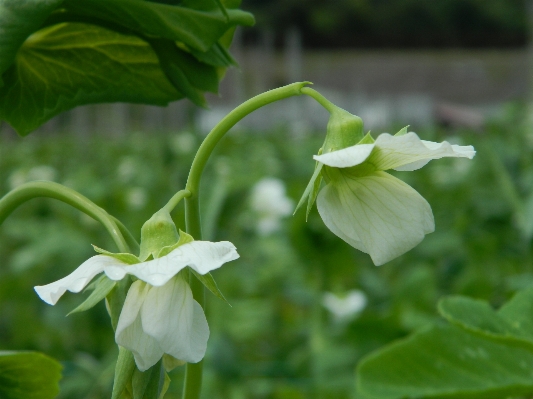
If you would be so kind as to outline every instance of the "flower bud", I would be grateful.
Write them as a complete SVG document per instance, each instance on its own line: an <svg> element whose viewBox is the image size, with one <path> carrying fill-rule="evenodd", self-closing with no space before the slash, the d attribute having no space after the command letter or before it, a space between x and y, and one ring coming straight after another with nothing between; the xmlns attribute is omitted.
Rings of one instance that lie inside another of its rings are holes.
<svg viewBox="0 0 533 399"><path fill-rule="evenodd" d="M170 246L174 244L178 241L179 237L176 227L168 211L162 209L157 212L147 221L143 224L141 231L141 239L139 260L144 261L151 255L155 258L159 252L163 247Z"/></svg>
<svg viewBox="0 0 533 399"><path fill-rule="evenodd" d="M327 135L322 150L323 154L343 149L359 143L364 136L363 129L363 122L361 118L346 111L338 107L336 107L330 110L330 116L327 127Z"/></svg>

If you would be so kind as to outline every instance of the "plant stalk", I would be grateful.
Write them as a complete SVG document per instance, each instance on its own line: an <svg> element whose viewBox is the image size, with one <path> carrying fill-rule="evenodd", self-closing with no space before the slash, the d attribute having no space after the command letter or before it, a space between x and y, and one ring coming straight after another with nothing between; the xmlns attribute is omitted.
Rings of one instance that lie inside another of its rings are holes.
<svg viewBox="0 0 533 399"><path fill-rule="evenodd" d="M186 190L190 191L190 196L185 197L186 227L187 233L193 236L196 241L202 239L199 198L199 191L201 176L209 158L220 139L237 123L250 113L266 105L283 99L303 94L301 90L310 82L298 82L260 94L243 103L228 114L211 130L202 143L192 163L186 186ZM182 399L200 399L202 380L203 361L196 363L187 363L186 370L184 388ZM194 299L203 307L205 303L204 287L199 280L191 276L190 284Z"/></svg>

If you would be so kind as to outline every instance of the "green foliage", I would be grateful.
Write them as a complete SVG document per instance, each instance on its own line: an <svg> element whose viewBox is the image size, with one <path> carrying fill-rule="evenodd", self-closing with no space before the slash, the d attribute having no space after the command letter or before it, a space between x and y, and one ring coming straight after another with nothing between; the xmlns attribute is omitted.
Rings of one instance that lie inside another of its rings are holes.
<svg viewBox="0 0 533 399"><path fill-rule="evenodd" d="M141 0L26 1L2 0L0 4L0 119L9 122L22 136L27 134L57 114L83 104L107 102L126 102L162 105L186 97L198 105L206 106L203 93L207 91L216 93L225 69L235 63L227 51L233 30L236 25L252 25L254 21L252 15L235 8L228 8L219 1L182 2L178 5L163 4Z"/></svg>
<svg viewBox="0 0 533 399"><path fill-rule="evenodd" d="M432 326L414 334L407 339L388 346L363 359L359 365L357 377L359 393L365 398L400 399L406 397L429 398L498 398L521 395L530 395L533 391L533 380L529 366L533 361L533 324L529 318L533 301L533 287L520 292L496 313L487 302L463 297L448 297L439 302L440 313L452 324Z"/></svg>
<svg viewBox="0 0 533 399"><path fill-rule="evenodd" d="M279 231L265 236L257 227L259 216L249 205L250 187L265 176L278 177L286 184L288 196L296 203L308 183L315 164L312 158L323 142L324 133L292 138L285 130L264 135L250 131L233 131L224 139L207 168L202 187L204 198L202 205L205 240L231 240L237 247L241 258L211 273L232 307L207 291L207 312L211 333L205 366L204 396L213 399L239 398L264 399L302 398L351 399L354 394L354 372L359 359L424 327L427 334L468 334L470 340L488 348L507 348L509 339L523 346L524 337L510 338L502 324L488 323L482 314L493 315L492 307L501 308L519 290L533 283L533 252L527 235L520 229L520 215L496 178L491 156L481 145L492 147L519 200L525 202L533 191L533 165L530 136L519 129L521 117L516 107L499 123L489 124L484 134L461 130L421 129L411 126L424 139L474 145L479 151L473 161L450 159L436 161L415 172L396 172L396 176L407 182L429 201L435 215L436 231L410 252L380 268L373 266L368 256L350 247L327 230L314 207L306 223L304 211L284 220ZM111 251L118 251L101 226L61 203L45 199L28 202L2 224L0 231L0 250L4 264L0 271L0 343L7 350L26 348L44 352L64 362L64 374L58 399L98 399L111 396L116 347L103 300L85 312L64 316L83 301L82 294L65 294L54 308L41 302L30 287L59 280L94 254L91 243ZM188 131L149 136L133 133L123 138L91 137L79 142L73 136L27 137L23 141L3 139L0 144L0 190L4 193L27 179L47 178L76 189L125 223L138 240L143 223L178 190L184 188L189 167L201 137ZM352 289L362 289L369 301L364 311L347 318L337 318L321 305L325 291L345 295ZM454 320L450 327L427 327L441 320L436 310L439 297L459 294L461 309L483 302L484 311L475 308L480 318L462 317L449 302L443 312ZM183 366L169 373L172 380L165 399L180 399ZM171 213L176 226L184 230L183 208L181 204ZM395 132L403 126L392 126L388 131Z"/></svg>
<svg viewBox="0 0 533 399"><path fill-rule="evenodd" d="M7 399L51 399L55 398L59 391L59 381L61 377L61 365L55 360L40 353L32 352L8 352L4 351L0 353L0 397Z"/></svg>

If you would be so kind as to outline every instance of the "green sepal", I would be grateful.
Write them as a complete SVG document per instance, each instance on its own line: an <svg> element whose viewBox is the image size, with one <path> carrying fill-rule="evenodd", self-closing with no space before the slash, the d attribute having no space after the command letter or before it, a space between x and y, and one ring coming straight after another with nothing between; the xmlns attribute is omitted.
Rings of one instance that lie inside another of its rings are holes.
<svg viewBox="0 0 533 399"><path fill-rule="evenodd" d="M141 229L141 239L139 260L142 262L146 261L150 256L157 258L162 248L175 245L178 242L179 238L178 232L169 212L163 208L155 213L149 220L145 222Z"/></svg>
<svg viewBox="0 0 533 399"><path fill-rule="evenodd" d="M163 399L170 385L171 380L167 373L168 372L164 372L164 379L158 399Z"/></svg>
<svg viewBox="0 0 533 399"><path fill-rule="evenodd" d="M94 245L92 245L95 251L100 254L112 257L124 263L129 264L135 264L140 263L140 262L139 258L132 254L128 253L113 253L98 247Z"/></svg>
<svg viewBox="0 0 533 399"><path fill-rule="evenodd" d="M218 287L215 280L214 279L211 274L212 273L208 273L204 275L202 275L193 270L194 269L188 268L200 282L212 293L217 297L225 302L229 305L231 306L231 305L224 296Z"/></svg>
<svg viewBox="0 0 533 399"><path fill-rule="evenodd" d="M306 213L306 222L307 220L310 212L315 202L321 187L322 180L323 178L321 173L320 175L320 172L323 166L324 165L318 162L315 168L319 170L318 174L315 181L314 182L313 186L308 198L308 201Z"/></svg>
<svg viewBox="0 0 533 399"><path fill-rule="evenodd" d="M299 201L293 213L293 215L297 212L300 207L304 204L306 200L308 201L306 217L306 221L308 216L319 190L322 177L320 173L324 164L317 161L315 165L314 172ZM319 149L318 155L321 155L323 149ZM318 179L318 185L317 181Z"/></svg>
<svg viewBox="0 0 533 399"><path fill-rule="evenodd" d="M118 323L119 317L121 313L127 294L132 283L132 278L124 278L116 283L115 287L110 291L106 297L106 308L110 316L113 329L116 330Z"/></svg>
<svg viewBox="0 0 533 399"><path fill-rule="evenodd" d="M94 288L95 287L91 294L78 306L67 314L68 316L74 313L85 311L90 309L106 297L116 285L116 281L110 280L107 276L103 275L95 282Z"/></svg>
<svg viewBox="0 0 533 399"><path fill-rule="evenodd" d="M154 366L143 372L135 368L132 375L131 384L132 382L133 399L152 399L160 397L159 391L161 376L162 378L161 372L162 362L161 360L154 365Z"/></svg>
<svg viewBox="0 0 533 399"><path fill-rule="evenodd" d="M185 365L187 362L184 361L176 358L168 354L164 354L162 358L163 364L163 366L166 372L170 372L177 367Z"/></svg>
<svg viewBox="0 0 533 399"><path fill-rule="evenodd" d="M120 399L123 395L127 388L131 383L132 377L134 372L136 368L134 359L133 355L130 351L123 347L119 347L119 353L115 369L114 381L112 395L111 399Z"/></svg>
<svg viewBox="0 0 533 399"><path fill-rule="evenodd" d="M407 128L408 129L410 125L408 125L398 131L394 136L400 136L404 135L408 133L408 132Z"/></svg>
<svg viewBox="0 0 533 399"><path fill-rule="evenodd" d="M363 122L361 118L339 107L332 104L328 110L330 113L330 117L327 126L327 131L325 140L322 148L324 153L327 153L343 149L355 145L363 136Z"/></svg>
<svg viewBox="0 0 533 399"><path fill-rule="evenodd" d="M0 398L5 399L53 399L59 394L59 381L61 378L61 371L62 367L58 361L41 353L35 352L2 351L0 354Z"/></svg>
<svg viewBox="0 0 533 399"><path fill-rule="evenodd" d="M375 141L371 135L369 130L369 132L357 143L357 145L362 144L373 144Z"/></svg>
<svg viewBox="0 0 533 399"><path fill-rule="evenodd" d="M179 230L179 239L175 244L167 246L162 248L157 255L157 258L160 258L168 254L180 246L194 241L194 238L192 236L181 230Z"/></svg>

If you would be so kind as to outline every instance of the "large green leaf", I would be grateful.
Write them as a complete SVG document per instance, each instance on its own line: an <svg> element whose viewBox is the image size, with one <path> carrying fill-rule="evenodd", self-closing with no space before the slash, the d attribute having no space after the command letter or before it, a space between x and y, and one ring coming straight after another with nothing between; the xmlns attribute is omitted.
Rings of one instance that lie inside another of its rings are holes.
<svg viewBox="0 0 533 399"><path fill-rule="evenodd" d="M40 353L32 352L0 352L0 398L5 399L52 399L56 397L59 391L59 381L61 377L61 365L55 360Z"/></svg>
<svg viewBox="0 0 533 399"><path fill-rule="evenodd" d="M471 333L452 325L435 326L413 335L407 339L391 345L365 358L358 366L357 389L365 398L381 399L421 398L496 399L533 393L533 349L529 346L512 345L477 334Z"/></svg>
<svg viewBox="0 0 533 399"><path fill-rule="evenodd" d="M226 67L236 64L226 49L236 25L251 25L255 22L252 15L236 8L239 2L223 0L168 1L121 0L0 0L0 119L8 122L23 136L59 113L79 105L107 102L126 102L162 105L186 97L198 105L206 105L203 95L205 91L216 92Z"/></svg>
<svg viewBox="0 0 533 399"><path fill-rule="evenodd" d="M533 313L533 289L529 288L520 292L497 312L486 302L458 296L444 298L439 304L440 313L452 324L430 327L407 338L375 352L361 361L357 373L357 389L363 399L399 399L408 397L423 398L475 398L484 399L533 394L533 323L530 318Z"/></svg>
<svg viewBox="0 0 533 399"><path fill-rule="evenodd" d="M191 47L201 51L208 51L224 33L228 29L234 25L251 25L255 22L252 15L237 9L227 9L228 20L216 3L207 9L202 10L172 5L148 2L143 0L66 0L64 5L66 9L77 14L96 18L119 25L146 36L164 38L182 42Z"/></svg>
<svg viewBox="0 0 533 399"><path fill-rule="evenodd" d="M136 37L123 35L94 25L67 23L53 26L38 32L29 38L21 48L16 58L16 64L4 73L5 86L0 89L0 118L10 123L21 135L25 135L55 115L79 105L103 102L126 102L165 105L169 102L184 97L170 83L160 69L158 59L149 45Z"/></svg>
<svg viewBox="0 0 533 399"><path fill-rule="evenodd" d="M513 340L518 340L533 345L533 321L531 317L533 310L533 289L529 288L520 292L499 310L495 311L487 302L459 296L454 296L445 298L439 302L439 312L450 322L472 332L488 335L496 339Z"/></svg>
<svg viewBox="0 0 533 399"><path fill-rule="evenodd" d="M34 0L0 0L0 86L4 85L1 75L12 63L18 50L26 39L35 31L36 31L53 10L64 0L42 0L38 1Z"/></svg>

